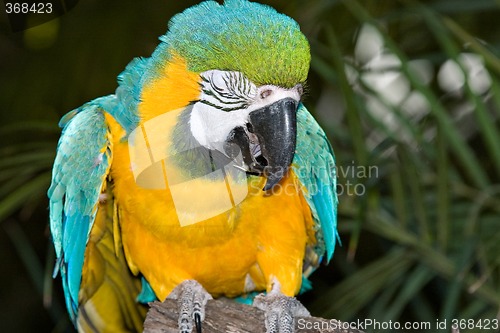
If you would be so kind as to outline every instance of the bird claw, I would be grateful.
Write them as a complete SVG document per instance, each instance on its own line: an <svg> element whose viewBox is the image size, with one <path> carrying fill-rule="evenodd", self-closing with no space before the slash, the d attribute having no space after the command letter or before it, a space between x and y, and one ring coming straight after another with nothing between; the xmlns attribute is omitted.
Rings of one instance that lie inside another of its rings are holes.
<svg viewBox="0 0 500 333"><path fill-rule="evenodd" d="M178 324L180 333L193 333L193 321L195 325L197 333L201 333L201 323L205 317L205 307L208 300L213 298L196 280L185 280L174 289L167 298L177 300L179 311L179 315Z"/></svg>
<svg viewBox="0 0 500 333"><path fill-rule="evenodd" d="M279 291L272 290L268 295L262 294L255 297L253 305L265 312L265 321L266 333L293 333L295 328L295 317L309 317L310 315L309 311L294 297L290 297L286 296Z"/></svg>

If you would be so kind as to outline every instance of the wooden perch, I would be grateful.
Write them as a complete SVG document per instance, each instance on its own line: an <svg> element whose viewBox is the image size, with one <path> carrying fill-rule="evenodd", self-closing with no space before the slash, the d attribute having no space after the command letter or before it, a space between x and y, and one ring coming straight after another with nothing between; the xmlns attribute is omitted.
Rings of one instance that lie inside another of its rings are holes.
<svg viewBox="0 0 500 333"><path fill-rule="evenodd" d="M206 317L203 323L203 333L254 333L265 332L264 319L264 312L254 307L242 304L226 299L209 300L206 309ZM178 313L176 301L168 299L162 303L157 301L149 304L151 307L144 323L144 333L178 333ZM300 317L296 321L296 333L365 333L359 330L338 328L341 324L339 321L313 317L304 318Z"/></svg>

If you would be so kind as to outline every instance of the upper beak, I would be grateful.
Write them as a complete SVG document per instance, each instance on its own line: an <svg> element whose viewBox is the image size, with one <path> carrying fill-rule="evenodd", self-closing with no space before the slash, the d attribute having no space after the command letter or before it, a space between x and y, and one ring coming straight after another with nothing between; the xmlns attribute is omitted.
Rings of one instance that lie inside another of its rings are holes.
<svg viewBox="0 0 500 333"><path fill-rule="evenodd" d="M251 124L249 131L256 135L259 141L262 156L266 159L267 163L264 167L264 173L267 178L267 181L263 189L265 191L269 190L281 180L285 175L293 159L295 153L297 128L296 117L296 111L298 106L298 102L291 98L285 98L262 108L252 111L249 115L249 123Z"/></svg>

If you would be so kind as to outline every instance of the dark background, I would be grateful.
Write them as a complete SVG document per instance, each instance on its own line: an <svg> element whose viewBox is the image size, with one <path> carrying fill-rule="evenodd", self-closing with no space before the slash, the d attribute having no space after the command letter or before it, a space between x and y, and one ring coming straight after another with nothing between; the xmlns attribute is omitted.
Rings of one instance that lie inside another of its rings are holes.
<svg viewBox="0 0 500 333"><path fill-rule="evenodd" d="M339 181L344 191L340 196L339 229L343 245L337 249L332 263L313 274L314 290L300 297L314 315L349 321L366 318L403 322L430 321L458 318L479 320L498 316L500 304L500 80L500 31L498 2L493 0L373 1L338 1L330 0L292 1L277 0L264 2L298 20L310 43L313 57L305 104L326 130L334 148L340 170ZM133 57L150 55L165 32L170 17L197 2L149 1L145 2L85 0L57 20L20 32L13 33L4 14L0 16L0 330L6 332L51 332L72 331L65 312L59 279L51 280L54 256L49 237L46 191L50 181L50 170L60 132L56 124L62 115L90 100L113 92L116 87L116 77ZM370 175L359 172L375 166L378 173Z"/></svg>

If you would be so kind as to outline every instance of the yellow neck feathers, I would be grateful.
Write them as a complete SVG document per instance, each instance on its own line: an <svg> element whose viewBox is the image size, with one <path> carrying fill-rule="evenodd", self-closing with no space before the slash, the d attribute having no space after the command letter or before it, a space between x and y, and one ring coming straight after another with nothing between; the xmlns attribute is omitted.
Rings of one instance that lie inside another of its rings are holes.
<svg viewBox="0 0 500 333"><path fill-rule="evenodd" d="M186 61L181 57L174 54L169 62L167 62L161 70L162 72L158 77L145 85L141 95L141 102L139 105L139 113L142 123L155 117L170 111L185 107L192 101L197 99L200 93L200 86L199 84L200 78L198 74L188 70Z"/></svg>

